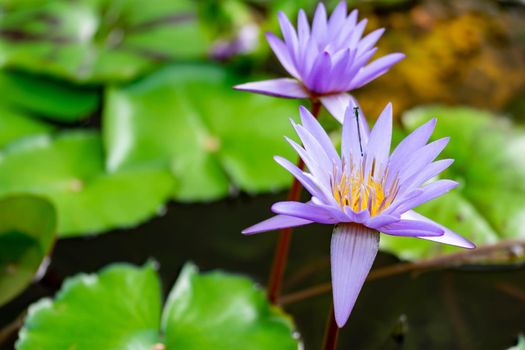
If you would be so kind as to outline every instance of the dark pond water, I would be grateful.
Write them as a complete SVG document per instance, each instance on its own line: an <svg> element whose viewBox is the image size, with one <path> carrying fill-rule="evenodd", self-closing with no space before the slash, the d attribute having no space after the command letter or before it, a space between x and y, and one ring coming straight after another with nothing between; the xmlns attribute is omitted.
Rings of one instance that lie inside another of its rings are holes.
<svg viewBox="0 0 525 350"><path fill-rule="evenodd" d="M438 270L417 275L403 274L367 282L349 322L340 335L339 349L505 349L515 343L517 334L525 331L525 266L506 266L502 267L473 267L451 270ZM189 260L198 264L202 270L219 268L248 275L264 286L266 282L277 233L246 237L240 234L241 229L267 216L272 202L282 198L282 194L254 197L245 196L215 203L194 205L175 204L170 206L166 214L134 229L116 231L96 237L62 240L57 243L47 275L42 282L31 287L14 301L0 309L0 325L4 326L12 321L32 302L43 296L52 295L62 279L80 272L95 271L113 262L128 262L141 264L151 257L159 262L165 293L172 286L182 265ZM284 294L329 281L329 251L330 227L312 226L298 230L294 237ZM305 343L305 349L320 349L331 297L328 292L308 299L285 305L286 310L294 316ZM381 252L374 267L400 263L393 256ZM11 336L0 348L11 349L13 340Z"/></svg>

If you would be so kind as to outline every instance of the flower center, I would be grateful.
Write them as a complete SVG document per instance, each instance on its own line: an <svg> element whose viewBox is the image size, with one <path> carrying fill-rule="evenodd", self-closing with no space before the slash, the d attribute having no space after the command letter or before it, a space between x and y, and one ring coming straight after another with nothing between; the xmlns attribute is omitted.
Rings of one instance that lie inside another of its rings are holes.
<svg viewBox="0 0 525 350"><path fill-rule="evenodd" d="M377 215L391 205L396 195L398 184L397 179L387 192L384 181L386 176L379 180L375 178L372 170L371 175L365 176L361 170L350 175L342 174L339 181L335 181L335 176L333 177L332 186L332 193L334 198L343 210L347 206L355 212L364 210L368 210L371 216Z"/></svg>

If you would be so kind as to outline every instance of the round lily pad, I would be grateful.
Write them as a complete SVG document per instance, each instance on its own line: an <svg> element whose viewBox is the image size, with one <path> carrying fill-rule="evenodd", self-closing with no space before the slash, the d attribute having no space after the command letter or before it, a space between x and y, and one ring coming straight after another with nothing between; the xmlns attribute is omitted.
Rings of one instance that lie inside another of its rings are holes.
<svg viewBox="0 0 525 350"><path fill-rule="evenodd" d="M287 349L294 350L298 349L298 343L292 334L292 321L278 308L270 305L266 299L264 292L255 286L249 279L220 272L213 272L200 275L194 265L186 265L168 298L163 315L163 326L165 337L165 344L167 349L184 349L189 350L212 349L245 350Z"/></svg>
<svg viewBox="0 0 525 350"><path fill-rule="evenodd" d="M85 234L99 233L110 229L135 225L158 213L170 196L173 186L173 180L169 172L158 169L136 169L132 171L115 172L110 174L105 172L102 145L98 133L87 131L65 133L55 138L47 136L35 137L17 143L1 154L0 167L0 196L18 193L30 193L43 195L51 200L58 210L58 232L61 237Z"/></svg>
<svg viewBox="0 0 525 350"><path fill-rule="evenodd" d="M33 1L7 4L7 10L3 13L0 25L0 62L6 66L58 76L80 82L97 82L130 80L162 63L176 59L186 59L203 57L208 47L208 39L198 23L196 4L193 0L160 0L149 3L146 7L141 0L114 1L110 0L87 0L71 1Z"/></svg>
<svg viewBox="0 0 525 350"><path fill-rule="evenodd" d="M28 112L37 117L64 122L73 122L88 116L97 110L100 101L99 90L94 88L84 88L63 82L43 77L21 72L13 72L4 70L0 72L0 89L2 93L0 96L0 103L5 104L22 111Z"/></svg>
<svg viewBox="0 0 525 350"><path fill-rule="evenodd" d="M140 269L127 265L114 265L96 274L81 274L67 280L54 299L43 299L31 306L16 344L16 349L92 350L118 350L123 349L152 350L159 337L159 331L161 307L161 292L159 280L153 266L149 264Z"/></svg>
<svg viewBox="0 0 525 350"><path fill-rule="evenodd" d="M0 199L0 305L6 303L28 286L33 279L44 259L48 255L55 237L56 223L56 216L55 209L49 201L39 197L27 195L22 195Z"/></svg>
<svg viewBox="0 0 525 350"><path fill-rule="evenodd" d="M31 306L16 345L17 350L51 349L58 350L113 350L128 349L141 350L164 349L193 349L256 350L260 349L293 350L298 349L298 341L294 339L292 325L288 317L275 307L270 306L265 300L263 292L255 287L249 279L220 272L199 274L194 266L188 265L184 268L168 299L161 317L161 290L159 280L152 263L140 268L122 264L118 264L107 268L96 274L82 274L69 279L58 293L54 300L44 299Z"/></svg>
<svg viewBox="0 0 525 350"><path fill-rule="evenodd" d="M279 189L289 185L291 177L273 161L273 155L281 155L295 160L296 156L282 137L293 134L289 118L298 114L297 102L241 92L232 90L235 80L227 71L217 66L188 64L166 67L147 77L130 85L110 88L107 93L104 111L104 140L108 155L108 167L111 171L141 167L146 164L169 168L178 182L173 197L184 201L216 199L225 196L233 189L240 189L252 193Z"/></svg>
<svg viewBox="0 0 525 350"><path fill-rule="evenodd" d="M432 140L448 136L452 138L442 154L442 158L452 158L456 160L441 177L454 179L460 183L458 187L446 195L418 207L416 211L467 237L478 245L495 243L501 240L525 237L525 151L525 130L521 127L514 125L508 120L485 111L464 107L452 107L432 106L418 108L408 112L403 117L403 123L410 132L433 117L437 117L438 121ZM405 259L412 260L426 258L449 252L458 251L458 248L416 239L382 236L382 248L390 251Z"/></svg>

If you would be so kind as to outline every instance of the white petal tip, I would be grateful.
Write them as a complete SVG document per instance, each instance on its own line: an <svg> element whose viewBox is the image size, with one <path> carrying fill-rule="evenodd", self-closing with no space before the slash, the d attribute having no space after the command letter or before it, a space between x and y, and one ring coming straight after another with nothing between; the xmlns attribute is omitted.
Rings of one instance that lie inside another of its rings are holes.
<svg viewBox="0 0 525 350"><path fill-rule="evenodd" d="M246 91L244 90L246 89L244 85L247 85L245 84L240 84L233 86L233 89L242 91Z"/></svg>
<svg viewBox="0 0 525 350"><path fill-rule="evenodd" d="M289 78L278 78L274 79L235 85L233 89L239 90L277 97L297 99L304 98L308 98L308 92L304 88L297 80Z"/></svg>
<svg viewBox="0 0 525 350"><path fill-rule="evenodd" d="M253 225L242 230L241 233L241 234L246 235L252 235L258 233L264 232L266 231L262 228L261 227L260 223Z"/></svg>
<svg viewBox="0 0 525 350"><path fill-rule="evenodd" d="M339 327L337 328L343 328L349 319L350 313L346 314L340 313L335 312L334 314L337 326Z"/></svg>

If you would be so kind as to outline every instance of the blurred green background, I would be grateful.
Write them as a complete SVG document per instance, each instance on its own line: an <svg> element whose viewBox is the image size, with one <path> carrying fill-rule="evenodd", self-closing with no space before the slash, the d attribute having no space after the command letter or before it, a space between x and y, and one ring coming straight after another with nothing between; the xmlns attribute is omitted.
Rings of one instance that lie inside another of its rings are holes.
<svg viewBox="0 0 525 350"><path fill-rule="evenodd" d="M264 40L264 31L279 32L276 13L281 10L294 18L301 7L311 15L318 1L308 0L149 0L0 0L0 349L12 349L28 306L42 297L55 295L65 278L81 272L93 272L113 262L145 263L149 259L157 260L165 296L186 261L194 261L203 271L219 268L248 276L265 286L277 233L243 238L240 230L268 216L271 203L284 197L292 178L271 159L276 153L292 160L296 157L282 137L292 135L289 118L297 118L299 102L233 91L233 84L286 75ZM376 277L365 285L348 325L341 333L339 349L508 349L517 343L519 333L525 333L525 44L525 6L522 1L470 0L380 0L376 1L347 1L369 20L367 31L382 27L388 29L378 44L378 55L402 51L408 56L387 74L354 93L371 123L389 100L394 103L397 139L433 117L439 118L434 138L453 137L443 156L457 160L443 176L460 181L459 189L421 208L421 212L475 241L480 250L466 253L451 248L410 239L385 240L375 265ZM329 227L314 226L298 230L294 236L283 300L284 309L291 314L306 349L319 349L331 296L325 285L329 280ZM338 141L339 125L324 112L320 120ZM337 1L326 1L329 8Z"/></svg>

